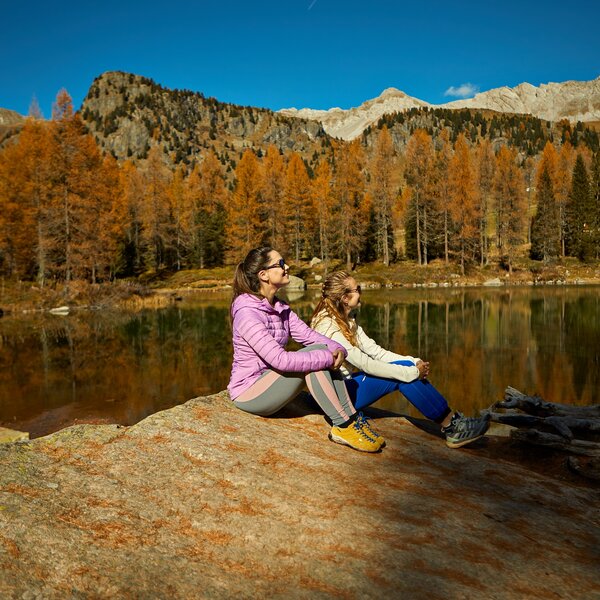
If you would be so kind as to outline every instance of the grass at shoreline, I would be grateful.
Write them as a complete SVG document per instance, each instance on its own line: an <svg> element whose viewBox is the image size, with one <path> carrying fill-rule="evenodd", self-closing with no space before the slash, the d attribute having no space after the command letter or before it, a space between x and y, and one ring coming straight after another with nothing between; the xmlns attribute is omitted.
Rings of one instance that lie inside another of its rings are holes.
<svg viewBox="0 0 600 600"><path fill-rule="evenodd" d="M0 308L4 313L46 310L60 306L105 308L109 307L134 309L166 306L175 300L180 293L195 291L214 291L228 289L233 278L234 266L228 266L212 269L192 269L175 272L148 272L135 279L121 280L112 283L92 284L82 281L49 285L41 288L33 282L0 279ZM600 261L589 263L581 263L575 259L567 259L546 265L537 262L524 260L516 264L512 274L497 266L471 266L463 276L458 265L437 260L423 267L408 261L399 262L386 267L380 263L371 263L359 266L351 273L361 284L368 287L417 287L421 286L466 287L482 285L495 279L499 285L543 285L600 284ZM318 286L328 272L346 268L341 262L321 263L311 266L309 262L291 262L291 274L301 277L309 287Z"/></svg>

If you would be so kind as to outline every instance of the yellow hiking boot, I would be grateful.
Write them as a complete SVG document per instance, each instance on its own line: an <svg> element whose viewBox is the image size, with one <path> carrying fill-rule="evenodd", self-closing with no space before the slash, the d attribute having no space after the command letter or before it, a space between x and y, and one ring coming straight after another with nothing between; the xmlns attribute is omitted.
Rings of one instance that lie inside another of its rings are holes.
<svg viewBox="0 0 600 600"><path fill-rule="evenodd" d="M380 450L381 445L371 437L358 420L344 428L333 426L329 434L329 439L336 443L347 445L354 449L365 452L376 452Z"/></svg>
<svg viewBox="0 0 600 600"><path fill-rule="evenodd" d="M371 419L367 417L360 411L358 414L357 420L361 425L362 429L373 439L379 444L380 448L385 447L385 440L383 436L371 425Z"/></svg>

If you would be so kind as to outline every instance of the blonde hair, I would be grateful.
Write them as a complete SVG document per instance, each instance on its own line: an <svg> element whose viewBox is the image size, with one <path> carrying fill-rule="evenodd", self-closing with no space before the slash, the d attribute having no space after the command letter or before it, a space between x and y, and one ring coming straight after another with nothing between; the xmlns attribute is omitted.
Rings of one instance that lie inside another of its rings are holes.
<svg viewBox="0 0 600 600"><path fill-rule="evenodd" d="M322 286L322 297L312 315L311 324L313 328L325 317L331 318L336 324L345 338L353 345L357 345L356 334L356 324L353 320L351 321L346 317L343 302L343 296L351 292L347 284L352 275L345 271L337 271L330 274L325 280Z"/></svg>

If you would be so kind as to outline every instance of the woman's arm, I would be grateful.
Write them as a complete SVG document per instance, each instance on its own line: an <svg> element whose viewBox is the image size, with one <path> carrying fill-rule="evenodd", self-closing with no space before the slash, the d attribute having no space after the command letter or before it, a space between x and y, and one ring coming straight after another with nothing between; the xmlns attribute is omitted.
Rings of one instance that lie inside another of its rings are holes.
<svg viewBox="0 0 600 600"><path fill-rule="evenodd" d="M234 320L234 329L246 342L258 356L274 370L282 372L307 372L321 370L331 367L334 361L332 353L329 349L321 349L304 352L288 352L280 346L269 331L265 322L261 320L256 310L249 308L243 308L237 311Z"/></svg>
<svg viewBox="0 0 600 600"><path fill-rule="evenodd" d="M317 344L325 344L331 353L339 349L346 357L347 352L344 346L324 335L312 329L297 316L294 312L290 310L289 315L290 334L295 341L304 345Z"/></svg>

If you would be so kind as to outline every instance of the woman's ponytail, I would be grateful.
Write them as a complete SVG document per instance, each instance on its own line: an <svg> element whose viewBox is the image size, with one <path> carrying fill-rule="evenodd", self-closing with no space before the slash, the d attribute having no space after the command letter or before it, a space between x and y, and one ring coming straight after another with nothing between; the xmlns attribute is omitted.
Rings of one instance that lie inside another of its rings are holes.
<svg viewBox="0 0 600 600"><path fill-rule="evenodd" d="M274 250L270 247L262 247L251 250L243 261L238 264L235 270L233 281L233 299L240 295L245 293L258 295L260 290L260 282L258 278L258 273L268 265L270 253Z"/></svg>

